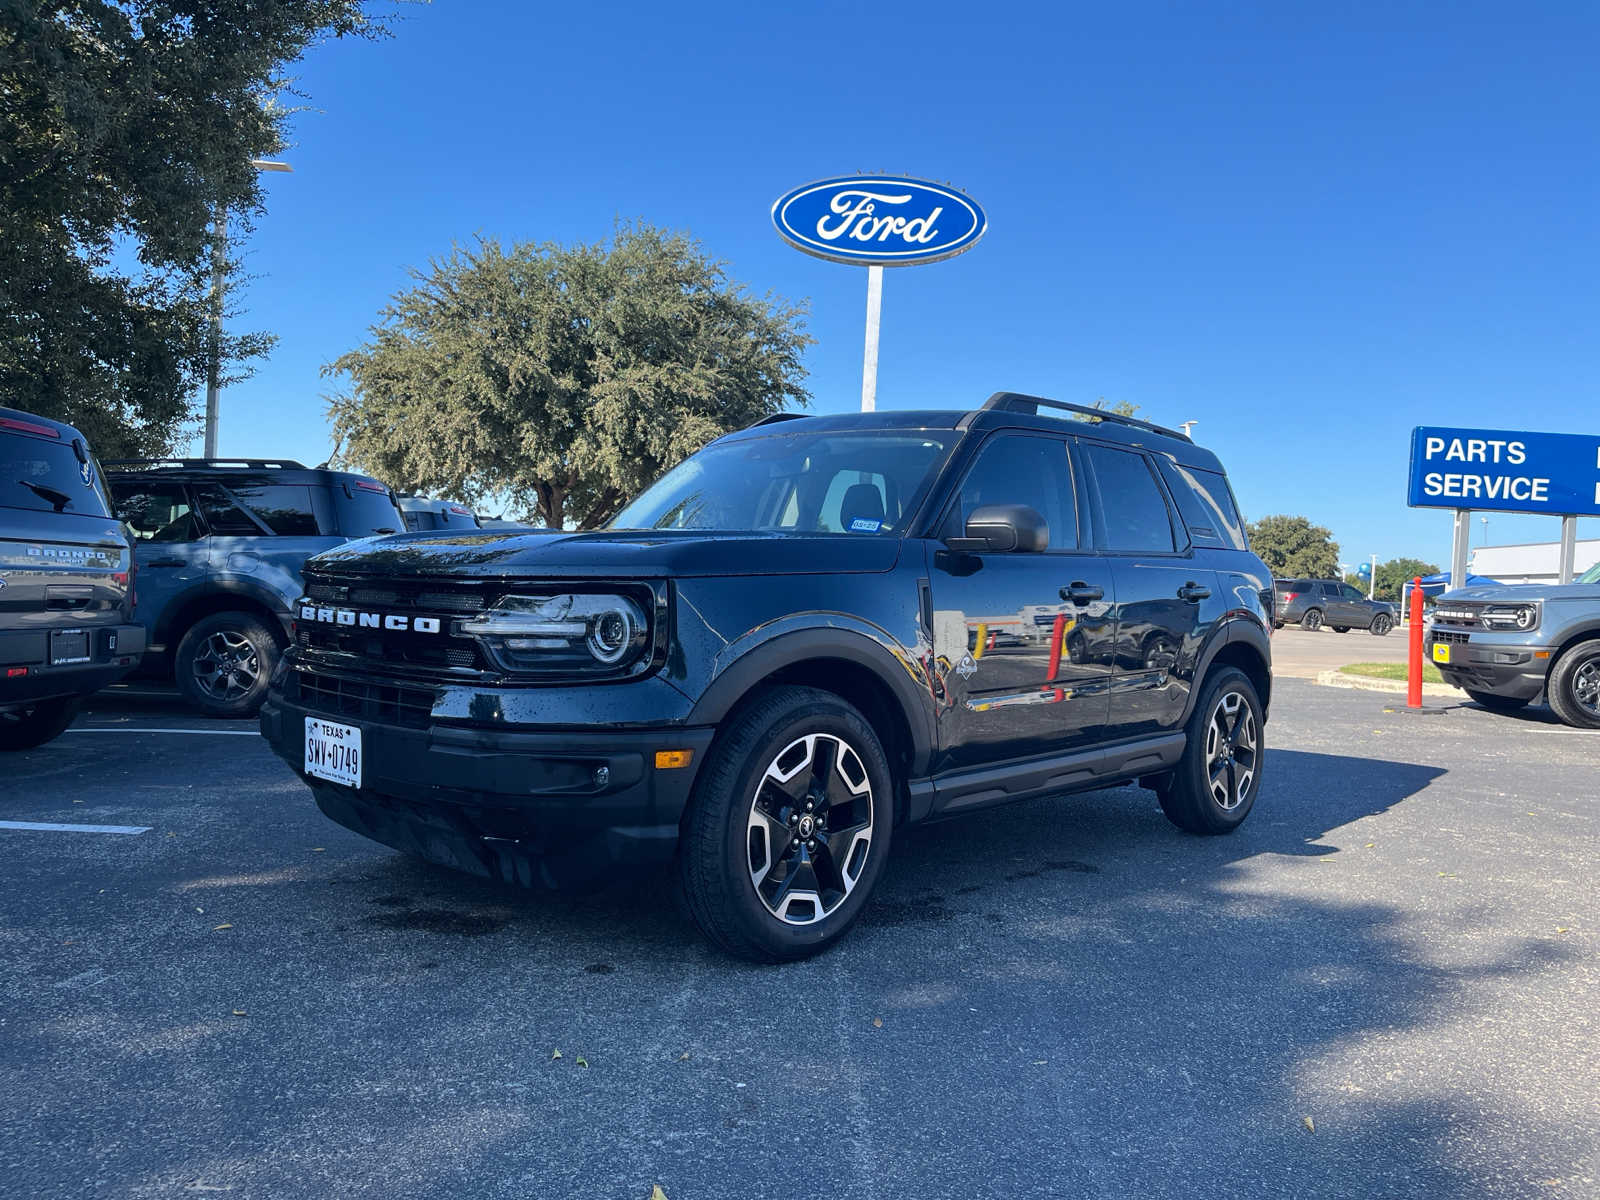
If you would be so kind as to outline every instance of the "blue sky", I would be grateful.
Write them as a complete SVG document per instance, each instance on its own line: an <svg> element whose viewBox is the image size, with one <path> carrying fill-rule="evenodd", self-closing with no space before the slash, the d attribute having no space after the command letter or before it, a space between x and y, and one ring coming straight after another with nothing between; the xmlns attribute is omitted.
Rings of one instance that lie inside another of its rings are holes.
<svg viewBox="0 0 1600 1200"><path fill-rule="evenodd" d="M988 210L990 233L972 252L945 263L888 271L884 288L879 407L970 407L1002 387L1081 401L1130 400L1161 423L1197 420L1195 439L1222 454L1248 516L1300 512L1331 528L1350 562L1372 553L1448 560L1450 515L1404 507L1409 429L1424 424L1596 432L1600 182L1600 10L1586 4L1527 7L1226 5L574 5L441 0L407 8L393 40L318 46L296 70L314 108L296 117L291 176L268 176L269 206L246 245L252 281L239 325L277 331L280 345L254 378L223 393L222 452L324 458L330 449L320 366L359 342L407 271L479 232L515 240L598 241L620 216L690 230L752 290L810 299L809 385L817 412L858 406L866 271L810 258L782 244L769 223L772 200L798 182L857 171L902 173L955 183ZM1487 535L1495 543L1555 538L1555 520L1492 516Z"/></svg>

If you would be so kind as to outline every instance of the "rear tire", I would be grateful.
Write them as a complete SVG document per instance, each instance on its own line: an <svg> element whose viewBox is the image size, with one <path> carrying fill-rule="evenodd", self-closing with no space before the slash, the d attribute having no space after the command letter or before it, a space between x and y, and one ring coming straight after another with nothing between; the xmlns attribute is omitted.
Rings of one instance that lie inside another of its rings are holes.
<svg viewBox="0 0 1600 1200"><path fill-rule="evenodd" d="M1552 669L1546 686L1547 698L1551 708L1564 723L1577 728L1600 728L1600 639L1591 639L1574 646L1563 654Z"/></svg>
<svg viewBox="0 0 1600 1200"><path fill-rule="evenodd" d="M1486 709L1497 712L1514 712L1522 709L1530 703L1530 699L1504 696L1470 689L1464 689L1470 699Z"/></svg>
<svg viewBox="0 0 1600 1200"><path fill-rule="evenodd" d="M714 742L685 818L679 850L680 882L692 919L708 938L733 956L760 962L790 961L812 956L837 942L859 917L888 857L894 812L893 780L879 738L860 712L840 697L818 689L785 686L766 691L747 705Z"/></svg>
<svg viewBox="0 0 1600 1200"><path fill-rule="evenodd" d="M1257 692L1247 675L1235 667L1225 667L1208 678L1186 728L1187 742L1182 758L1157 794L1163 812L1179 829L1202 836L1232 833L1249 815L1259 791L1265 752L1263 717Z"/></svg>
<svg viewBox="0 0 1600 1200"><path fill-rule="evenodd" d="M184 699L210 716L239 719L255 715L265 697L271 675L281 652L275 633L255 615L241 611L225 611L202 619L188 630L178 644L175 659L175 682Z"/></svg>
<svg viewBox="0 0 1600 1200"><path fill-rule="evenodd" d="M82 697L67 697L43 700L24 708L0 712L0 752L22 751L43 745L58 736L69 726L79 710Z"/></svg>
<svg viewBox="0 0 1600 1200"><path fill-rule="evenodd" d="M1323 623L1323 615L1320 609L1311 609L1304 614L1301 620L1301 627L1306 630L1314 632L1320 629Z"/></svg>

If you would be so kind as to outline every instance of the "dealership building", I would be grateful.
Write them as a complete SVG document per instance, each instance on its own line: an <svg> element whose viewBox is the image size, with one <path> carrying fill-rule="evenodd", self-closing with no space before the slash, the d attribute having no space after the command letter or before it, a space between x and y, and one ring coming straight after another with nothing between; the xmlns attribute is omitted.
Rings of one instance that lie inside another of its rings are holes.
<svg viewBox="0 0 1600 1200"><path fill-rule="evenodd" d="M1528 583L1555 584L1559 577L1560 542L1553 542L1479 547L1473 550L1469 569L1471 574L1487 577L1503 583ZM1574 575L1579 575L1600 560L1600 539L1588 539L1575 542Z"/></svg>

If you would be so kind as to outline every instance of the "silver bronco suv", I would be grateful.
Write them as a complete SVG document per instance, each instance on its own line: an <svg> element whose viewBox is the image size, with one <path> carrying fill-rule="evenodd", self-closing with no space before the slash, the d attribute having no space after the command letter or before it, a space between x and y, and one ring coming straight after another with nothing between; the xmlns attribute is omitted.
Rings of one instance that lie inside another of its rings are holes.
<svg viewBox="0 0 1600 1200"><path fill-rule="evenodd" d="M1563 722L1578 728L1600 728L1600 564L1594 565L1572 584L1479 586L1449 591L1441 595L1432 613L1426 636L1429 656L1447 682L1465 690L1474 701L1495 711L1512 711L1525 706L1544 692L1551 708Z"/></svg>

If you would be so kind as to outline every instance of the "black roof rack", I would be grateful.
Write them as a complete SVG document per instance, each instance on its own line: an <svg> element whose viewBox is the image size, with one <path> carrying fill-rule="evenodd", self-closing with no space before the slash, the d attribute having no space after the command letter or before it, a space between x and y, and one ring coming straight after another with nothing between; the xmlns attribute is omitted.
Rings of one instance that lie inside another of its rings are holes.
<svg viewBox="0 0 1600 1200"><path fill-rule="evenodd" d="M1183 432L1132 417L1093 407L1013 392L996 392L983 404L982 410L1021 412L1036 415L1041 406L1091 417L1101 420L1138 428L1187 441L1193 440Z"/></svg>
<svg viewBox="0 0 1600 1200"><path fill-rule="evenodd" d="M802 419L810 414L794 412L778 412L763 418L754 423L746 428L754 428L774 423L797 419Z"/></svg>
<svg viewBox="0 0 1600 1200"><path fill-rule="evenodd" d="M108 468L135 469L271 469L305 470L304 465L298 461L285 459L228 459L173 458L169 459L119 459L103 460L102 465Z"/></svg>

